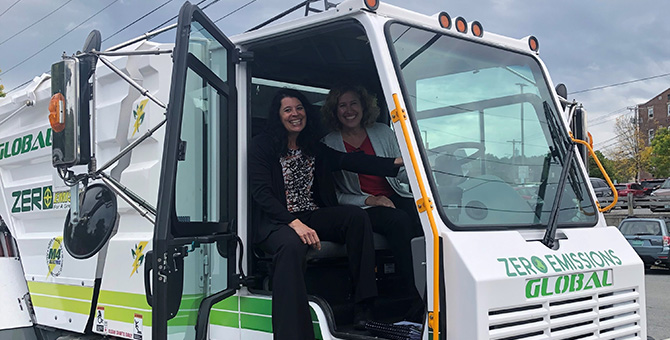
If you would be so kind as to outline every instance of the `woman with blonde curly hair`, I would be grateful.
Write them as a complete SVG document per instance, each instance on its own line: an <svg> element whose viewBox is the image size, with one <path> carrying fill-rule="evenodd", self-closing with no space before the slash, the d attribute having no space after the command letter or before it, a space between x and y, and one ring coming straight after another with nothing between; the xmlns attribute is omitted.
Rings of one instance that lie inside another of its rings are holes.
<svg viewBox="0 0 670 340"><path fill-rule="evenodd" d="M403 277L408 289L414 290L410 242L413 237L422 235L417 210L408 186L406 174L403 167L397 177L386 177L358 174L347 171L334 172L338 201L342 205L354 205L365 209L369 216L374 231L385 236L389 242L395 255L398 272ZM344 84L331 89L322 108L325 122L333 131L323 138L323 143L336 150L349 153L362 151L366 154L382 157L400 157L400 152L394 133L387 125L375 122L379 114L376 98L368 93L362 86Z"/></svg>

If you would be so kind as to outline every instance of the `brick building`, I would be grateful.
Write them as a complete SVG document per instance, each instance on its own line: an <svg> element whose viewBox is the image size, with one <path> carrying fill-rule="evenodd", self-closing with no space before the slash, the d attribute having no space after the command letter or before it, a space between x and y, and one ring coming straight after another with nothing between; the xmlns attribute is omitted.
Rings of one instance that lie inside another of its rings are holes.
<svg viewBox="0 0 670 340"><path fill-rule="evenodd" d="M642 136L646 136L644 145L649 146L651 140L658 129L662 127L670 127L670 87L648 101L637 105L638 123L639 121L640 132ZM642 171L639 178L651 178L650 174L644 171Z"/></svg>

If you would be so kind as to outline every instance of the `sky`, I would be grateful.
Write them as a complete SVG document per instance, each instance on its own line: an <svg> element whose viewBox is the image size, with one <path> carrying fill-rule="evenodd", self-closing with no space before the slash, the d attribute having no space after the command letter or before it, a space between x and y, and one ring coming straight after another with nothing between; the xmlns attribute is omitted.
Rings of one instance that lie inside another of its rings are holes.
<svg viewBox="0 0 670 340"><path fill-rule="evenodd" d="M594 138L595 149L610 155L616 142L615 121L620 116L632 117L631 107L649 100L670 87L670 24L666 18L670 10L670 1L664 0L531 0L416 0L381 0L428 15L446 11L453 19L461 15L468 21L478 20L483 26L484 30L515 38L532 35L538 38L540 45L540 56L547 67L554 84L563 83L568 87L568 100L574 99L583 104L588 113L588 127ZM7 92L49 70L52 63L59 61L63 53L72 54L81 49L89 32L95 28L102 32L103 50L149 31L166 22L173 23L184 1L178 0L0 0L0 82ZM205 12L227 36L238 34L301 2L300 0L195 0ZM319 0L314 6L322 9L323 1ZM303 15L301 10L287 19Z"/></svg>

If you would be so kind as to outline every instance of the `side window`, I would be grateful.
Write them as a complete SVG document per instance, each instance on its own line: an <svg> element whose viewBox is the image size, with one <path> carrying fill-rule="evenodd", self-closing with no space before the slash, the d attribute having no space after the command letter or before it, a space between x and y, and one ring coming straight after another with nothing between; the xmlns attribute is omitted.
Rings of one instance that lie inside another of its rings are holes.
<svg viewBox="0 0 670 340"><path fill-rule="evenodd" d="M187 74L181 134L180 138L183 146L184 159L178 163L175 202L177 216L184 222L217 222L228 219L221 215L222 197L221 192L227 192L226 188L222 186L225 182L219 183L219 178L226 178L225 167L221 167L217 154L226 149L229 138L225 135L226 129L220 129L221 107L225 108L225 97L218 96L216 90L205 80L190 68Z"/></svg>

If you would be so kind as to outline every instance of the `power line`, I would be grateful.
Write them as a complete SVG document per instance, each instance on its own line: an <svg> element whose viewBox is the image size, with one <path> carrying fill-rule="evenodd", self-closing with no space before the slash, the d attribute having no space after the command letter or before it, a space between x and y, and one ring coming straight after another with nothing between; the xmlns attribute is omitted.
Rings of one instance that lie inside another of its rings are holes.
<svg viewBox="0 0 670 340"><path fill-rule="evenodd" d="M662 74L648 77L631 80L618 83L590 88L569 93L570 94L575 94L587 92L597 90L613 87L629 84L642 81L658 78L668 76L670 75L670 73L664 73L666 74Z"/></svg>
<svg viewBox="0 0 670 340"><path fill-rule="evenodd" d="M173 20L179 16L177 14L169 19L158 25L149 31L154 31L162 27ZM207 0L202 0L195 5L198 6ZM210 5L206 5L203 9L214 3L220 1L218 0L213 1L215 2L208 4Z"/></svg>
<svg viewBox="0 0 670 340"><path fill-rule="evenodd" d="M73 0L68 0L68 1L38 20L21 30L3 41L0 44L1 45L5 43L18 35L31 28L37 24L42 22L42 20L43 20L51 15L72 1Z"/></svg>
<svg viewBox="0 0 670 340"><path fill-rule="evenodd" d="M139 18L122 28L103 40L101 41L104 42L110 39L119 33L127 29L141 20L145 18L161 8L165 6L169 3L173 1L174 0L168 0L168 1L148 12Z"/></svg>
<svg viewBox="0 0 670 340"><path fill-rule="evenodd" d="M9 70L0 73L0 75L4 74L24 63L28 60L44 50L84 23L106 9L119 0L115 0L106 7L87 19L76 27L54 41L39 51L35 53L18 64L13 66ZM133 25L138 21L147 16L151 14L173 0L168 0L167 2L155 8L143 16L139 19L133 22L120 30L116 32L111 36L103 41L108 39ZM215 23L233 14L258 0L251 0L244 5L234 10L220 18L215 21ZM6 92L9 93L22 87L26 85L33 80L31 79ZM153 31L161 27L171 21L175 19L179 15L176 15L150 31ZM221 0L215 0L202 8L203 11L210 6L216 3ZM202 0L195 5L198 6L207 0Z"/></svg>
<svg viewBox="0 0 670 340"><path fill-rule="evenodd" d="M18 0L15 2L6 9L1 13L0 12L0 17L1 17L8 11L17 4L23 0Z"/></svg>
<svg viewBox="0 0 670 340"><path fill-rule="evenodd" d="M622 112L628 109L628 107L624 107L614 111L598 116L589 117L588 121L594 121L592 120L598 118L598 121L592 124L589 124L589 127L596 126L607 122L608 121L618 117L620 116L615 116L614 114ZM607 116L606 118L602 119L599 118L602 116Z"/></svg>
<svg viewBox="0 0 670 340"><path fill-rule="evenodd" d="M251 0L242 6L229 13L218 19L213 22L216 23L221 20L235 13L253 3L258 0Z"/></svg>
<svg viewBox="0 0 670 340"><path fill-rule="evenodd" d="M13 66L9 69L1 73L0 75L5 75L12 70L21 65L43 51L54 44L61 39L97 15L111 6L119 0L114 0L109 4L102 9L97 12L83 21L79 24L62 35L61 36L30 56L24 59L24 60Z"/></svg>

